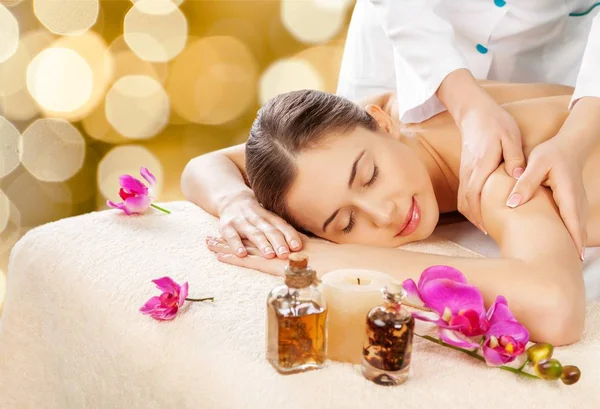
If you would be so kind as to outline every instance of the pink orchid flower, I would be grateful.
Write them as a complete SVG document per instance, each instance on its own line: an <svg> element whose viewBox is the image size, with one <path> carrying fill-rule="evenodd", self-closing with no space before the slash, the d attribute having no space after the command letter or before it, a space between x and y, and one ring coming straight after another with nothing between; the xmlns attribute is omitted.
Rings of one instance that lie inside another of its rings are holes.
<svg viewBox="0 0 600 409"><path fill-rule="evenodd" d="M488 330L490 325L487 319L482 295L476 287L468 284L466 279L460 271L448 266L439 265L428 268L421 274L418 285L411 279L406 280L403 284L407 294L407 301L417 306L424 306L432 310L432 316L417 312L412 313L415 318L431 322L437 325L440 339L449 344L463 348L479 348L480 344L470 337L480 337Z"/></svg>
<svg viewBox="0 0 600 409"><path fill-rule="evenodd" d="M169 211L158 206L152 203L154 198L152 192L156 182L155 176L146 168L142 167L139 172L148 183L148 187L138 179L130 175L122 175L119 177L120 187L119 195L124 201L119 203L115 203L109 200L105 203L110 207L122 210L128 215L135 214L143 214L149 207L153 207L166 213L170 213Z"/></svg>
<svg viewBox="0 0 600 409"><path fill-rule="evenodd" d="M507 300L502 296L498 296L494 304L490 308L487 315L490 325L490 327L486 333L486 339L482 346L484 357L489 366L499 366L511 362L524 352L529 339L529 333L526 328L517 321L508 307Z"/></svg>
<svg viewBox="0 0 600 409"><path fill-rule="evenodd" d="M188 283L186 282L182 285L177 284L176 282L169 277L163 277L152 281L162 293L161 295L150 298L140 309L143 314L148 315L157 320L172 320L176 315L179 309L184 303L188 294Z"/></svg>

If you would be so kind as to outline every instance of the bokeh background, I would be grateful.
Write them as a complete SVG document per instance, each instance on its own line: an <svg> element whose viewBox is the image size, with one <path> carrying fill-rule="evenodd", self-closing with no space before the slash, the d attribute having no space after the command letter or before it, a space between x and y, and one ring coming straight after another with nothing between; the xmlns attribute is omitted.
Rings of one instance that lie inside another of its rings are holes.
<svg viewBox="0 0 600 409"><path fill-rule="evenodd" d="M276 94L306 87L335 93L345 36L355 0L0 0L0 314L5 291L9 253L15 242L31 228L59 219L106 208L106 199L118 201L118 175L126 173L138 176L140 166L147 166L158 178L157 201L183 200L178 181L185 165L194 156L245 141L251 124L260 105Z"/></svg>

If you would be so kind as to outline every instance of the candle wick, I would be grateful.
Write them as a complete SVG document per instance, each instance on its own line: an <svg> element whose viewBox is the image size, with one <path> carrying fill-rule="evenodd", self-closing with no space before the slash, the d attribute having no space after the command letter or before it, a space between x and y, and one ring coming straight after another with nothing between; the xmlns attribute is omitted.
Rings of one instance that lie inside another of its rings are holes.
<svg viewBox="0 0 600 409"><path fill-rule="evenodd" d="M359 286L360 284L360 278L357 278L358 284Z"/></svg>

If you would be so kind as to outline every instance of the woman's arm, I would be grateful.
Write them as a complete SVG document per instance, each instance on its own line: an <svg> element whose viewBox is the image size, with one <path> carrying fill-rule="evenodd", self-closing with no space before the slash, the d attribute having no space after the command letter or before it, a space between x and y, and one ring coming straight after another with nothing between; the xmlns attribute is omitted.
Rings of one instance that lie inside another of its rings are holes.
<svg viewBox="0 0 600 409"><path fill-rule="evenodd" d="M181 180L181 189L187 199L220 219L220 234L228 243L238 257L245 257L247 253L241 239L249 239L260 251L262 256L268 258L278 257L284 260L291 250L300 250L302 246L301 238L294 228L282 219L263 208L256 198L253 192L246 184L245 161L245 143L193 158L185 167Z"/></svg>
<svg viewBox="0 0 600 409"><path fill-rule="evenodd" d="M254 198L253 191L246 185L245 162L245 143L196 157L187 164L182 174L181 181L181 189L186 199L194 203L215 216L219 216L222 208L233 201L243 198Z"/></svg>
<svg viewBox="0 0 600 409"><path fill-rule="evenodd" d="M504 295L517 319L529 329L533 340L549 342L557 346L572 343L580 339L584 323L585 295L581 267L576 250L559 216L547 189L539 188L532 200L517 209L508 209L504 203L506 193L512 188L514 181L500 167L487 181L483 191L482 204L483 217L493 238L499 243L503 257L496 259L454 257L421 253L398 249L350 244L338 244L312 239L305 241L305 250L309 256L311 265L320 275L333 270L343 268L371 269L387 273L401 281L411 278L417 281L422 271L433 265L448 265L460 269L470 283L478 287L483 295L486 306L491 305L498 295ZM273 274L282 274L286 262L250 256L243 259L221 255L220 261ZM215 252L228 253L229 249L225 245L208 246Z"/></svg>

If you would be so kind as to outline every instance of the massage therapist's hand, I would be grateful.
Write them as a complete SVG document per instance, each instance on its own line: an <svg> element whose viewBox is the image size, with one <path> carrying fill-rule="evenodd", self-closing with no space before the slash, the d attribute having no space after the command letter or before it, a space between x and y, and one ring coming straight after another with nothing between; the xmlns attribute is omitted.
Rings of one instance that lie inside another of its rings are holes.
<svg viewBox="0 0 600 409"><path fill-rule="evenodd" d="M207 245L209 249L218 255L219 261L229 264L256 270L269 274L279 276L283 276L285 268L288 262L279 258L266 259L258 248L253 244L247 240L243 240L248 255L242 258L236 257L234 249L222 238L207 238ZM302 252L308 254L310 267L316 270L319 276L334 269L339 267L340 261L349 257L343 245L332 243L321 239L309 238L305 235L301 235L304 242Z"/></svg>
<svg viewBox="0 0 600 409"><path fill-rule="evenodd" d="M507 201L507 206L513 208L527 202L540 185L551 187L555 202L559 208L561 217L575 244L582 260L587 237L586 227L588 211L588 202L583 182L583 167L584 159L577 150L573 149L572 143L573 139L557 136L533 148L529 156L527 166L523 174L516 183Z"/></svg>
<svg viewBox="0 0 600 409"><path fill-rule="evenodd" d="M524 170L525 162L520 131L515 119L492 99L477 83L468 70L457 70L446 77L438 91L438 97L445 104L460 130L462 137L462 146L457 203L457 209L482 231L487 233L482 223L481 208L481 193L484 185L488 178L504 160L506 173L517 178Z"/></svg>
<svg viewBox="0 0 600 409"><path fill-rule="evenodd" d="M220 224L220 234L235 255L239 257L245 257L248 253L241 239L245 239L254 246L263 257L271 258L275 257L287 258L291 250L296 251L302 249L302 241L299 234L292 226L276 215L263 208L253 195L244 194L230 200L219 210Z"/></svg>

